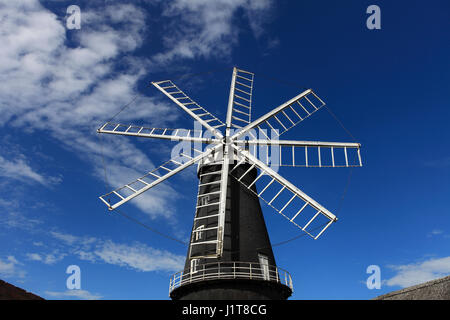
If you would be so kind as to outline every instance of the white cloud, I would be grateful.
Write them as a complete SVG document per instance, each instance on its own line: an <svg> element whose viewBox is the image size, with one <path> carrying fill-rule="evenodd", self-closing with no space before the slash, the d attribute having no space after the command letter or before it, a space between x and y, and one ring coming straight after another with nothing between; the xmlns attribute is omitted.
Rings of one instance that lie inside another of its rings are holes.
<svg viewBox="0 0 450 320"><path fill-rule="evenodd" d="M33 253L27 253L26 255L28 259L34 261L38 261L48 265L51 265L57 262L62 260L66 255L66 254L59 253L57 250L52 253L43 254Z"/></svg>
<svg viewBox="0 0 450 320"><path fill-rule="evenodd" d="M44 293L51 297L56 298L65 299L70 298L74 298L82 300L98 300L103 298L104 297L98 294L93 294L88 291L79 289L80 290L67 290L63 292L47 291Z"/></svg>
<svg viewBox="0 0 450 320"><path fill-rule="evenodd" d="M185 257L183 256L173 254L167 251L155 249L139 242L132 245L117 244L110 241L105 241L100 247L95 250L95 254L103 261L107 263L122 266L126 266L141 271L154 271L158 270L167 271L177 271L183 268Z"/></svg>
<svg viewBox="0 0 450 320"><path fill-rule="evenodd" d="M5 200L0 198L0 209L2 210L2 214L0 216L0 225L11 228L17 228L31 232L34 232L38 226L44 222L40 219L26 214L25 215L22 208L24 204L24 201L18 201L15 199L9 200ZM29 204L25 202L25 206Z"/></svg>
<svg viewBox="0 0 450 320"><path fill-rule="evenodd" d="M429 237L438 236L445 234L444 233L444 231L439 229L434 229L426 235Z"/></svg>
<svg viewBox="0 0 450 320"><path fill-rule="evenodd" d="M220 0L216 1L204 0L176 0L168 4L164 12L166 16L170 17L175 21L168 26L163 39L167 50L155 55L151 60L157 64L166 64L176 59L210 58L212 56L225 58L229 57L233 46L237 44L239 32L236 19L239 9L243 10L247 16L251 28L255 36L258 37L263 33L263 26L272 6L272 0Z"/></svg>
<svg viewBox="0 0 450 320"><path fill-rule="evenodd" d="M71 31L77 45L68 47L65 25L55 14L46 9L36 0L30 0L19 5L13 1L1 1L0 22L0 43L0 80L2 84L0 88L0 124L23 128L30 132L41 129L60 141L63 146L94 165L94 173L103 169L99 163L100 147L95 129L137 94L137 83L146 70L139 62L141 58L127 56L143 43L146 34L145 11L131 4L110 4L97 10L84 10L82 30ZM142 96L136 100L133 106L135 112L121 114L121 120L132 122L137 119L145 119L149 123L158 122L159 127L177 119L177 113L171 111L174 107L153 98ZM139 164L151 170L154 166L147 156L128 140L117 139L110 144L111 148L105 152L105 162L115 164L136 170ZM0 162L0 174L9 178L29 179L44 184L50 179L34 170L24 160L10 161L1 157ZM159 204L155 206L141 205L141 209L154 216L154 210L161 212ZM112 189L129 182L116 179ZM158 202L163 203L170 201L162 194ZM115 71L118 64L122 66L120 73Z"/></svg>
<svg viewBox="0 0 450 320"><path fill-rule="evenodd" d="M391 265L389 267L398 273L393 277L384 281L385 284L389 286L399 286L403 288L415 285L432 280L446 276L450 274L450 257L440 258L430 259L419 263L415 263L404 265Z"/></svg>
<svg viewBox="0 0 450 320"><path fill-rule="evenodd" d="M52 231L50 233L53 237L66 243L69 245L73 245L80 239L70 234L66 234L66 233Z"/></svg>
<svg viewBox="0 0 450 320"><path fill-rule="evenodd" d="M134 51L142 46L151 30L147 29L147 12L136 3L130 4L107 3L98 9L85 9L82 13L82 29L67 31L63 19L45 8L36 0L22 2L0 0L2 8L0 12L0 82L0 125L16 127L29 132L40 130L58 140L62 146L92 164L94 176L103 177L103 168L100 159L102 149L96 136L95 129L136 95L139 80L150 70L156 70L160 64L168 63L176 59L215 58L230 57L231 50L238 40L238 30L235 19L240 11L249 17L249 23L256 37L264 31L263 25L272 6L272 0L178 0L168 3L162 1L158 2L163 8L163 36L164 49L150 57L136 56ZM111 170L109 179L111 190L130 182L142 174L142 168L149 170L155 167L149 157L130 141L117 138L108 140L109 147L104 152L105 162ZM133 112L122 112L120 120L131 123L144 119L148 125L170 128L182 113L170 101L152 97L142 96L133 103ZM147 193L131 202L152 218L159 216L172 217L172 202L177 193L166 184L155 193ZM49 179L24 161L10 162L0 159L7 168L39 183L43 183ZM138 174L128 180L129 172ZM68 32L72 42L68 41Z"/></svg>
<svg viewBox="0 0 450 320"><path fill-rule="evenodd" d="M41 261L43 260L41 256L42 255L40 255L36 253L28 253L27 256L30 260L37 261Z"/></svg>
<svg viewBox="0 0 450 320"><path fill-rule="evenodd" d="M174 211L174 202L179 196L177 192L168 184L163 183L154 188L149 190L130 201L145 213L152 219L161 216L167 218L173 217ZM110 185L121 186L132 181L136 180L136 178L143 176L143 173L126 166L117 164L108 164L108 181ZM98 173L99 177L105 173L101 169ZM129 157L131 161L138 161L138 157L133 158ZM147 164L147 168L150 167L153 165ZM138 166L142 166L142 162L140 162ZM167 199L171 199L173 201L167 201Z"/></svg>
<svg viewBox="0 0 450 320"><path fill-rule="evenodd" d="M9 256L4 260L0 259L0 276L5 278L10 277L17 277L22 278L26 275L24 271L20 269L19 265L21 265L21 263L13 256Z"/></svg>
<svg viewBox="0 0 450 320"><path fill-rule="evenodd" d="M255 1L248 1L248 7L246 11L251 29L256 37L259 37L264 34L264 27L265 23L269 20L274 7L272 0L257 0Z"/></svg>
<svg viewBox="0 0 450 320"><path fill-rule="evenodd" d="M0 155L0 176L10 178L15 180L19 180L27 182L36 182L46 186L61 182L61 179L56 177L51 177L38 173L31 168L26 162L23 155L19 158L13 161L5 159L4 157Z"/></svg>
<svg viewBox="0 0 450 320"><path fill-rule="evenodd" d="M70 254L78 256L81 260L85 260L94 263L100 262L130 268L139 271L177 271L183 268L185 259L184 256L174 254L165 250L156 249L139 242L135 242L132 244L116 243L111 240L105 240L92 237L80 237L65 233L59 232L50 232L50 235L57 239L62 241L64 245L58 251L63 251L63 247ZM34 256L35 260L44 262L41 254L38 256Z"/></svg>

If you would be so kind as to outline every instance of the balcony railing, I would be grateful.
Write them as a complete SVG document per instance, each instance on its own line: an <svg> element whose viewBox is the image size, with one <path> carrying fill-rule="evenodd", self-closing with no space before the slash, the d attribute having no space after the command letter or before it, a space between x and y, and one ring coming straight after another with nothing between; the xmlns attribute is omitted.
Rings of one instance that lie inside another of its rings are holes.
<svg viewBox="0 0 450 320"><path fill-rule="evenodd" d="M195 270L187 269L173 274L170 279L169 290L169 294L175 289L183 285L207 280L226 279L244 279L270 281L280 283L286 285L293 290L292 277L286 270L274 266L266 265L262 265L258 263L242 262L214 262L198 265Z"/></svg>

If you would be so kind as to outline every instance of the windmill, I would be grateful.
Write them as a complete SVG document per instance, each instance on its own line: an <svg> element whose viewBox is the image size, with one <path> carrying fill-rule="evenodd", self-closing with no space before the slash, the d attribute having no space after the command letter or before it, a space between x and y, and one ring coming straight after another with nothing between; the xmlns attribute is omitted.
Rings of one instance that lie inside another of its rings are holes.
<svg viewBox="0 0 450 320"><path fill-rule="evenodd" d="M359 143L278 140L277 138L326 105L311 88L306 90L257 119L251 120L254 74L234 67L232 77L225 124L192 99L169 79L151 83L202 126L201 130L154 128L107 122L98 129L99 133L172 140L193 143L192 152L181 151L176 156L138 179L99 197L109 208L113 210L197 162L199 183L194 221L184 270L173 275L170 280L169 294L172 299L286 299L292 294L293 284L290 274L276 265L260 204L259 198L300 230L314 239L318 239L329 226L337 220L336 216L278 173L277 166L306 167L343 167L362 166ZM197 145L207 145L204 150Z"/></svg>

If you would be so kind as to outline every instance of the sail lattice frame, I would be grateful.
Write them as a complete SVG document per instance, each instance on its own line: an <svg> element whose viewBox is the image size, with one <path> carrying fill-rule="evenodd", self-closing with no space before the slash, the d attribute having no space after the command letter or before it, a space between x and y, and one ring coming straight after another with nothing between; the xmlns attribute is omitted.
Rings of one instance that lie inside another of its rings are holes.
<svg viewBox="0 0 450 320"><path fill-rule="evenodd" d="M225 123L194 101L171 80L152 82L154 86L170 99L208 131L208 136L201 130L158 128L111 123L107 122L98 129L98 133L201 143L210 146L204 150L193 149L193 155L182 153L133 181L99 197L111 211L115 209L192 165L198 163L219 165L220 171L201 174L197 197L196 210L206 207L214 208L212 213L203 216L196 216L197 220L214 218L214 223L206 228L194 228L192 236L199 238L199 234L207 232L215 234L212 238L204 241L191 241L189 255L191 259L204 258L216 258L222 255L228 179L231 177L243 183L245 177L253 168L259 171L254 181L244 183L244 186L297 227L314 239L318 238L338 219L335 215L271 168L273 157L269 158L269 149L278 151L278 166L305 167L361 167L362 163L359 143L279 140L278 137L300 123L325 106L325 102L311 89L306 90L255 120L251 121L254 74L245 70L234 68L231 82L227 114ZM193 246L207 243L216 246L209 256L195 256ZM236 176L235 168L244 163L250 164L249 169L240 176ZM257 148L266 148L265 157L259 157L253 151ZM218 187L206 195L204 186L213 183ZM216 179L205 183L206 175L216 174ZM325 221L319 228L310 229L320 219ZM206 196L212 196L213 201L208 203L203 201ZM266 179L259 190L255 190L256 183L260 183ZM230 170L230 164L235 164L234 168ZM274 187L273 192L270 196L270 190Z"/></svg>

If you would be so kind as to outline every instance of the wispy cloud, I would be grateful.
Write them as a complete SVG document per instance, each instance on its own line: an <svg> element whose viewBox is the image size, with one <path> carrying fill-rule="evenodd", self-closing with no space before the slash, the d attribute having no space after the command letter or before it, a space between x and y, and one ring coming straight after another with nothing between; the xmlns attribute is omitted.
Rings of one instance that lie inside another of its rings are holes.
<svg viewBox="0 0 450 320"><path fill-rule="evenodd" d="M441 229L432 229L427 235L428 238L450 238L450 234L445 231Z"/></svg>
<svg viewBox="0 0 450 320"><path fill-rule="evenodd" d="M0 259L0 276L3 277L8 278L13 277L24 278L26 273L25 271L20 268L21 263L13 256L9 256L5 258L7 259Z"/></svg>
<svg viewBox="0 0 450 320"><path fill-rule="evenodd" d="M29 131L43 130L60 142L62 146L81 155L81 159L89 161L93 165L95 173L99 164L101 149L95 130L97 126L137 94L137 83L144 74L144 70L132 55L124 58L124 54L131 53L142 44L146 34L145 11L131 4L111 4L101 9L83 10L83 32L73 34L73 38L77 45L69 47L65 26L56 15L45 8L36 0L31 0L18 6L15 2L4 2L0 14L0 42L5 43L0 48L0 78L3 84L0 88L0 124L23 128ZM154 167L152 161L132 143L123 139L116 139L109 144L110 148L104 152L105 162L137 170L140 165L148 170ZM122 116L122 121L131 121L135 119L146 119L150 123L158 121L160 126L177 119L177 113L171 111L174 107L157 99L143 96L136 100L134 106L136 111ZM0 175L13 179L26 179L43 184L55 183L55 180L33 169L28 162L20 158L14 161L0 157ZM149 206L140 206L151 215L156 208ZM129 182L115 179L119 185L110 186L115 188ZM120 73L115 71L117 63L124 67ZM170 201L162 194L159 202Z"/></svg>
<svg viewBox="0 0 450 320"><path fill-rule="evenodd" d="M174 206L175 202L180 196L175 189L174 189L168 184L163 183L154 188L149 190L132 200L132 203L152 219L160 217L170 218L174 216L175 210ZM121 186L134 180L143 175L143 173L122 164L108 164L108 181L110 185ZM104 171L99 169L97 172L99 178L104 175ZM167 200L171 198L171 202Z"/></svg>
<svg viewBox="0 0 450 320"><path fill-rule="evenodd" d="M44 222L39 218L28 216L23 211L24 204L20 202L15 199L5 200L0 198L0 209L2 210L2 214L0 216L0 225L4 227L11 228L16 228L27 231L32 232L40 225Z"/></svg>
<svg viewBox="0 0 450 320"><path fill-rule="evenodd" d="M443 230L437 229L432 230L431 232L429 232L427 236L430 237L441 235L444 233Z"/></svg>
<svg viewBox="0 0 450 320"><path fill-rule="evenodd" d="M185 256L176 255L166 251L153 248L141 243L135 243L132 245L118 244L111 241L106 241L94 250L94 255L104 262L116 265L129 267L136 270L143 271L155 271L159 270L164 271L174 271L182 269L183 267Z"/></svg>
<svg viewBox="0 0 450 320"><path fill-rule="evenodd" d="M403 288L415 285L449 275L450 273L450 257L445 257L443 258L436 258L427 260L417 263L402 265L391 265L387 267L396 271L396 275L391 278L384 281L385 284L389 286L399 286Z"/></svg>
<svg viewBox="0 0 450 320"><path fill-rule="evenodd" d="M181 255L174 254L165 250L156 249L140 242L134 242L131 244L117 243L109 239L101 239L93 237L83 236L75 236L71 234L60 232L49 232L52 237L59 240L59 248L54 250L50 253L36 253L28 254L29 259L49 264L58 261L68 255L72 255L76 256L80 259L94 263L106 263L145 272L154 271L176 271L183 268L185 257ZM67 252L62 255L61 252Z"/></svg>
<svg viewBox="0 0 450 320"><path fill-rule="evenodd" d="M75 243L80 241L80 237L76 237L70 234L59 232L53 231L49 233L55 238L59 240L61 240L69 245L74 245Z"/></svg>
<svg viewBox="0 0 450 320"><path fill-rule="evenodd" d="M165 31L163 40L167 49L151 57L153 64L165 65L175 60L217 57L229 58L233 47L237 44L239 33L236 23L236 17L241 9L246 15L253 34L258 38L263 32L265 24L273 4L271 0L220 0L216 1L202 0L177 0L168 3L164 11L164 15L178 22L168 24Z"/></svg>
<svg viewBox="0 0 450 320"><path fill-rule="evenodd" d="M111 190L128 183L143 174L142 169L149 170L155 167L152 160L137 145L126 139L109 139L107 148L102 149L95 132L97 127L138 94L138 84L149 70L153 71L167 63L189 59L231 57L231 50L237 42L239 30L235 25L235 15L241 12L248 16L251 29L256 38L260 36L273 2L269 0L248 0L218 1L200 0L190 1L156 2L155 9L163 11L165 33L161 31L164 48L151 56L139 56L136 52L147 39L150 31L147 26L148 11L138 2L123 4L115 2L108 2L100 8L96 6L85 8L82 13L82 28L80 32L66 30L63 19L47 9L37 0L30 0L19 4L14 1L3 1L0 13L0 72L0 113L0 125L24 129L28 132L42 131L59 141L60 145L91 164L94 176L103 178L103 166L99 160L102 156L109 167L109 181ZM173 125L182 113L172 104L158 96L152 97L142 95L133 103L133 112L124 112L119 119L128 123L145 119L146 124L161 127ZM155 193L148 193L130 202L152 218L157 217L172 218L173 197L178 194L166 184ZM51 182L52 178L37 170L28 161L0 158L3 175L12 179L22 177L43 184Z"/></svg>
<svg viewBox="0 0 450 320"><path fill-rule="evenodd" d="M53 251L55 252L43 254L41 253L27 253L26 255L29 260L34 261L38 261L48 265L56 264L55 263L62 260L67 254L58 252L58 250Z"/></svg>
<svg viewBox="0 0 450 320"><path fill-rule="evenodd" d="M72 298L84 300L98 300L103 298L103 296L99 294L93 294L88 291L79 289L80 290L68 290L61 292L49 291L45 291L45 294L53 298L66 299Z"/></svg>
<svg viewBox="0 0 450 320"><path fill-rule="evenodd" d="M443 234L443 231L438 229L435 229L431 231L430 234L433 235L438 235Z"/></svg>
<svg viewBox="0 0 450 320"><path fill-rule="evenodd" d="M24 156L22 155L18 158L13 160L9 160L0 155L0 176L30 183L31 182L36 182L45 186L47 186L61 182L61 178L47 176L37 172L31 168L31 167L26 161Z"/></svg>

